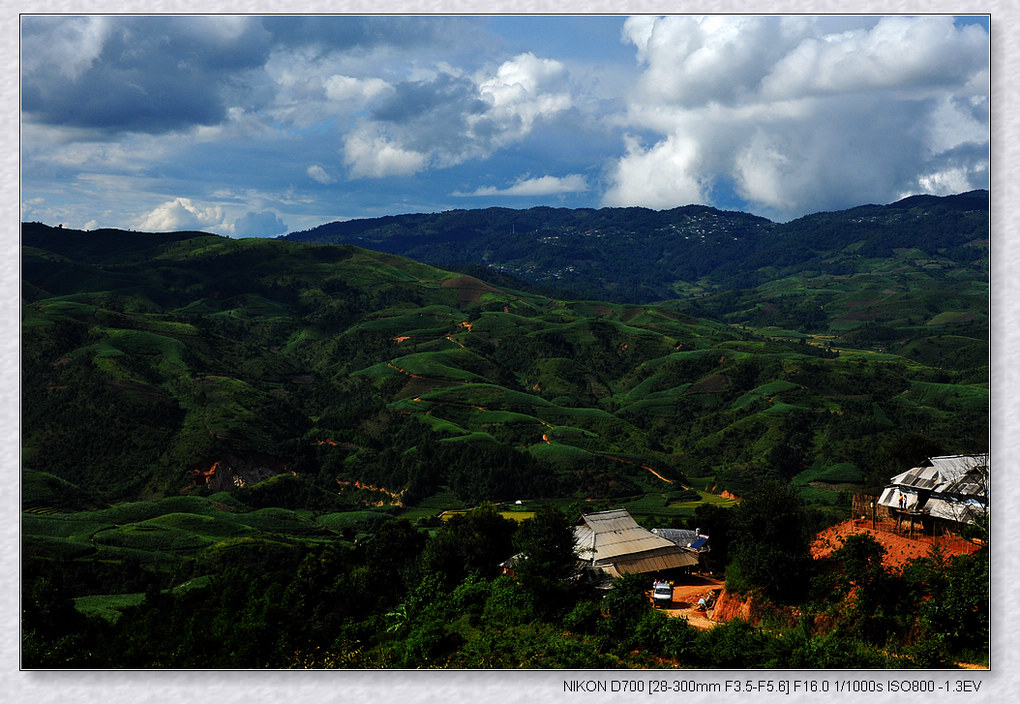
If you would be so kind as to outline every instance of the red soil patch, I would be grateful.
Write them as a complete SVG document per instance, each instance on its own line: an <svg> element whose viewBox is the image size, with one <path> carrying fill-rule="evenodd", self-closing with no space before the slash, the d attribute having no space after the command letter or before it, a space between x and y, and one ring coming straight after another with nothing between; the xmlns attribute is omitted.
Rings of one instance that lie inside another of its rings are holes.
<svg viewBox="0 0 1020 704"><path fill-rule="evenodd" d="M947 555L967 554L977 550L978 546L959 538L920 536L911 537L897 533L895 522L880 522L872 529L871 521L849 520L819 533L811 547L812 556L816 559L824 558L840 546L848 536L860 533L870 534L887 550L883 564L888 568L898 569L911 559L927 556L933 543L939 543ZM672 603L663 610L670 616L687 618L690 625L704 630L719 624L739 617L752 623L757 621L756 604L753 598L735 595L725 591L725 581L702 575L694 575L685 579L683 584L674 585ZM703 597L710 603L707 610L698 608L698 601ZM983 664L965 667L984 668Z"/></svg>
<svg viewBox="0 0 1020 704"><path fill-rule="evenodd" d="M960 538L949 536L942 537L918 536L910 537L904 525L898 533L894 522L878 522L873 529L871 520L848 520L819 533L811 547L811 555L816 559L827 557L831 552L839 548L847 537L855 534L864 533L872 535L887 551L882 564L888 568L900 568L910 560L927 556L933 544L938 543L946 555L968 554L977 551L979 546Z"/></svg>

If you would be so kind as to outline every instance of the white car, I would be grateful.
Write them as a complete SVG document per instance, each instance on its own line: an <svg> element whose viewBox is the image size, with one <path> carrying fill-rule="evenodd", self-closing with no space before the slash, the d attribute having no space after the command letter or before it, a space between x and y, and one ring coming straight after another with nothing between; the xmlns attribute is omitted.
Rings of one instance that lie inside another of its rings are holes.
<svg viewBox="0 0 1020 704"><path fill-rule="evenodd" d="M654 583L653 590L653 598L656 606L665 606L672 603L673 595L673 586L668 582L660 581Z"/></svg>

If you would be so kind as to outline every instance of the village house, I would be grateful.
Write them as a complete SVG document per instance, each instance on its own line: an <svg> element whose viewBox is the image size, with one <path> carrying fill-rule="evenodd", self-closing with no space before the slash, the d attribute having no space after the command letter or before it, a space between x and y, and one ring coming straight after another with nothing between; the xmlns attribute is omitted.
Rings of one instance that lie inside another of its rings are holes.
<svg viewBox="0 0 1020 704"><path fill-rule="evenodd" d="M641 527L624 508L582 515L575 527L575 551L585 573L596 582L607 582L625 574L644 573L663 575L673 571L690 571L699 564L698 551L689 550L660 535Z"/></svg>
<svg viewBox="0 0 1020 704"><path fill-rule="evenodd" d="M708 559L710 551L709 536L702 532L700 528L691 529L661 528L653 528L650 533L666 538L686 551L695 554L698 558L700 570L709 568Z"/></svg>
<svg viewBox="0 0 1020 704"><path fill-rule="evenodd" d="M888 517L899 522L909 520L911 527L918 523L925 532L958 533L963 526L975 524L989 513L989 466L987 454L932 457L924 463L893 477L880 495L874 510L882 518Z"/></svg>

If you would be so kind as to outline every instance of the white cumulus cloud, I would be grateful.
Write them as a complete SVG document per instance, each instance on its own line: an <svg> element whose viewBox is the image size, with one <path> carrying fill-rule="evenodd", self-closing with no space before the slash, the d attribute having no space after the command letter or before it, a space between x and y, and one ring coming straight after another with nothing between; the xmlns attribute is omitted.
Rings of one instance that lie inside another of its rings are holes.
<svg viewBox="0 0 1020 704"><path fill-rule="evenodd" d="M899 193L978 189L988 186L988 34L979 26L958 26L950 16L843 18L837 23L803 17L703 17L634 17L624 24L623 39L634 45L643 73L629 96L625 125L646 137L624 139L625 151L608 169L609 185L602 200L608 205L641 205L664 208L692 202L711 202L716 190L727 188L749 203L751 209L779 219L866 202L884 202Z"/></svg>
<svg viewBox="0 0 1020 704"><path fill-rule="evenodd" d="M486 159L499 149L521 141L533 132L539 122L553 118L572 107L572 99L565 85L566 69L560 62L525 53L503 62L494 72L483 72L470 76L456 70L441 70L421 78L392 85L337 78L331 85L335 95L365 95L369 89L380 102L370 113L343 136L343 158L352 178L412 175L430 166L445 168L473 159Z"/></svg>
<svg viewBox="0 0 1020 704"><path fill-rule="evenodd" d="M603 196L603 203L608 206L639 206L664 209L684 204L701 203L706 202L706 188L699 174L699 143L681 134L674 134L646 149L633 137L626 138L627 154L618 160L610 174L612 185Z"/></svg>
<svg viewBox="0 0 1020 704"><path fill-rule="evenodd" d="M325 80L326 95L330 100L339 101L366 101L393 92L393 88L384 80L377 78L359 78L342 75L333 75Z"/></svg>
<svg viewBox="0 0 1020 704"><path fill-rule="evenodd" d="M223 223L223 209L219 206L200 207L194 204L189 198L179 197L166 202L156 207L141 219L137 226L139 230L150 232L165 232L197 229L202 230L209 229L228 230L232 229Z"/></svg>
<svg viewBox="0 0 1020 704"><path fill-rule="evenodd" d="M556 89L558 84L566 75L565 67L558 61L540 58L529 52L502 63L494 76L483 76L478 79L478 91L482 99L489 103L490 108L472 120L475 125L495 126L499 129L494 141L498 144L504 144L521 139L530 132L539 119L550 117L571 107L572 101L569 92Z"/></svg>
<svg viewBox="0 0 1020 704"><path fill-rule="evenodd" d="M571 174L563 177L546 176L531 178L526 177L519 179L512 185L506 188L500 188L489 186L480 188L470 193L457 193L453 195L488 196L541 196L583 192L589 189L587 181L581 174Z"/></svg>
<svg viewBox="0 0 1020 704"><path fill-rule="evenodd" d="M262 237L280 234L286 231L286 226L276 213L272 211L253 212L249 211L234 222L234 234L240 237Z"/></svg>
<svg viewBox="0 0 1020 704"><path fill-rule="evenodd" d="M413 174L429 165L445 168L471 159L486 158L500 148L520 141L530 134L541 120L551 118L571 107L570 93L558 87L566 72L563 64L526 53L502 63L494 74L479 74L472 78L455 72L442 72L423 80L406 82L390 91L378 86L377 95L386 97L386 102L372 114L374 119L365 122L345 137L345 161L355 177ZM363 86L343 82L345 89L356 90Z"/></svg>
<svg viewBox="0 0 1020 704"><path fill-rule="evenodd" d="M344 140L343 157L352 177L369 177L378 178L390 176L411 176L426 167L428 158L427 154L409 149L391 141L385 135L374 132L370 129L362 129L347 135Z"/></svg>
<svg viewBox="0 0 1020 704"><path fill-rule="evenodd" d="M321 166L316 164L317 165L312 165L307 168L306 172L309 177L320 184L328 184L334 181L333 177Z"/></svg>

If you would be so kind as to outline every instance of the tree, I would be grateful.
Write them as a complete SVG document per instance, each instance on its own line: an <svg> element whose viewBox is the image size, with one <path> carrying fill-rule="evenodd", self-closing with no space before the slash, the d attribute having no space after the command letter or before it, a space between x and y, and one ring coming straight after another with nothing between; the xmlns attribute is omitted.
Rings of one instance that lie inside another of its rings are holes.
<svg viewBox="0 0 1020 704"><path fill-rule="evenodd" d="M776 481L765 481L734 510L731 543L732 562L727 572L727 586L737 591L761 590L767 597L786 602L794 601L805 590L810 563L810 540L803 501L795 487Z"/></svg>
<svg viewBox="0 0 1020 704"><path fill-rule="evenodd" d="M553 613L566 600L567 586L563 581L573 573L578 562L574 550L574 532L572 524L555 505L545 504L539 507L534 517L526 520L520 524L514 537L514 544L519 554L515 570L522 586L532 592L539 607L547 613Z"/></svg>
<svg viewBox="0 0 1020 704"><path fill-rule="evenodd" d="M573 527L564 514L555 505L543 504L537 510L534 517L523 521L518 528L514 538L514 545L522 556L520 572L537 577L552 579L562 579L567 577L573 572L577 560L574 550L574 532Z"/></svg>
<svg viewBox="0 0 1020 704"><path fill-rule="evenodd" d="M864 532L847 537L839 548L832 553L832 559L841 567L841 573L837 579L838 585L846 600L840 606L841 615L848 623L850 632L864 635L873 641L881 643L894 625L889 613L894 610L896 588L893 577L884 569L883 560L887 550L871 535Z"/></svg>
<svg viewBox="0 0 1020 704"><path fill-rule="evenodd" d="M409 584L413 582L412 570L426 543L427 535L416 528L404 517L384 522L366 548L366 562L373 579L377 581L379 593L390 599L398 599Z"/></svg>
<svg viewBox="0 0 1020 704"><path fill-rule="evenodd" d="M451 588L472 574L487 578L495 577L499 572L499 563L513 555L512 537L515 530L515 524L498 513L492 505L485 505L465 514L456 514L439 529L426 545L422 559L425 572L441 575L445 586Z"/></svg>
<svg viewBox="0 0 1020 704"><path fill-rule="evenodd" d="M870 478L877 483L884 484L888 477L898 474L912 467L917 466L926 459L935 456L945 454L945 447L939 440L917 433L902 433L883 443L876 453L874 460L875 470Z"/></svg>
<svg viewBox="0 0 1020 704"><path fill-rule="evenodd" d="M922 632L919 640L928 640L949 651L958 652L964 649L987 655L989 629L988 552L987 547L969 555L948 556L935 544L927 556L911 561L904 569L904 576L914 600L918 604L917 615Z"/></svg>
<svg viewBox="0 0 1020 704"><path fill-rule="evenodd" d="M636 573L623 576L613 581L613 587L602 600L602 610L605 618L601 623L601 629L617 644L623 649L628 649L637 644L636 639L638 631L636 627L652 608L646 592L650 583L648 575Z"/></svg>
<svg viewBox="0 0 1020 704"><path fill-rule="evenodd" d="M699 529L711 536L711 552L707 555L712 569L724 567L729 562L730 543L733 532L732 525L733 513L731 509L708 503L701 503L695 508L694 515L695 528Z"/></svg>

